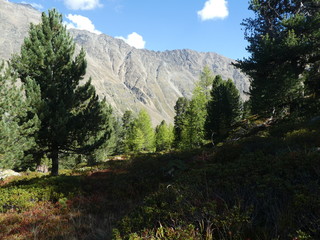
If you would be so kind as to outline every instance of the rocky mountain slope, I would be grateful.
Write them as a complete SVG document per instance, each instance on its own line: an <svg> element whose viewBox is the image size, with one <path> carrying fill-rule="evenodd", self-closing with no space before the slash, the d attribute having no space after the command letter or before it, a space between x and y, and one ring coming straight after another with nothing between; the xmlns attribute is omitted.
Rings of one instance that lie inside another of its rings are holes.
<svg viewBox="0 0 320 240"><path fill-rule="evenodd" d="M215 53L205 53L188 50L178 50L159 52L151 51L143 49L136 49L128 45L123 41L103 34L99 35L85 31L72 29L70 32L74 38L78 46L82 46L86 50L88 63L87 76L92 76L92 82L100 96L104 96L113 107L116 113L122 114L127 109L137 112L142 108L146 108L150 114L155 124L164 119L171 122L175 113L173 108L178 97L183 96L190 97L195 83L198 79L203 67L207 65L211 68L214 74L220 74L225 79L229 78L233 79L240 92L248 91L249 86L249 82L245 75L241 73L231 65L232 60ZM24 38L27 34L30 22L36 23L40 21L41 13L27 5L11 3L4 0L0 0L0 59L9 59L12 53L18 53Z"/></svg>

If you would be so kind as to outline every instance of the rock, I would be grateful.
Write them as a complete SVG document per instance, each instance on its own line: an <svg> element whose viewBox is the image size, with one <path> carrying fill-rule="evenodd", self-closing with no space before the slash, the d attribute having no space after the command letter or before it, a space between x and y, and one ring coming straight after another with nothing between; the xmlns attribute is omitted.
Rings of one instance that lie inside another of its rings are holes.
<svg viewBox="0 0 320 240"><path fill-rule="evenodd" d="M0 180L2 180L8 177L15 176L21 176L21 174L12 170L10 170L0 169Z"/></svg>
<svg viewBox="0 0 320 240"><path fill-rule="evenodd" d="M47 165L43 164L39 165L37 165L36 170L36 172L47 173L49 172L48 167Z"/></svg>

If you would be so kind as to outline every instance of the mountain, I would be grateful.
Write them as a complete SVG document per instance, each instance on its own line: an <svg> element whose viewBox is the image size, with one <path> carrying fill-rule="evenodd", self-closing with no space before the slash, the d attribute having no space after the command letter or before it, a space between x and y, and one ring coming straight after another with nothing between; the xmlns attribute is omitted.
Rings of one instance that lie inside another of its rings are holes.
<svg viewBox="0 0 320 240"><path fill-rule="evenodd" d="M122 114L126 110L138 111L142 108L147 109L155 124L164 119L171 123L174 116L174 104L179 96L191 97L195 81L197 81L204 66L208 65L215 75L219 74L225 79L229 78L233 79L243 98L245 98L243 92L248 91L249 82L247 77L231 65L233 60L214 53L206 53L189 50L178 50L158 52L131 47L122 40L102 34L98 35L87 31L72 29L70 30L79 50L81 46L86 50L88 63L87 76L92 76L92 83L101 97L106 97L107 101L112 105L116 113ZM39 23L41 14L29 5L12 3L4 0L0 0L0 59L9 59L12 53L18 53L24 38L27 34L30 22Z"/></svg>

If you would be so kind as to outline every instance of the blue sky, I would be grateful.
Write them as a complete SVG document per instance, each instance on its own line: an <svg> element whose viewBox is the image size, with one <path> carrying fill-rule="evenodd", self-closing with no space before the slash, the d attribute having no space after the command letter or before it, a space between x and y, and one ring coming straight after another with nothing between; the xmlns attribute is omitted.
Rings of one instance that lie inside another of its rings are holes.
<svg viewBox="0 0 320 240"><path fill-rule="evenodd" d="M248 10L248 1L238 0L22 0L10 0L8 1L19 3L21 2L30 4L41 11L46 11L52 8L58 9L63 15L65 20L69 27L82 28L98 33L103 33L115 37L121 38L129 44L138 48L145 48L150 50L161 51L177 49L190 49L205 52L215 52L230 58L239 59L249 56L245 49L247 43L244 39L244 33L240 24L244 18L252 16L252 13Z"/></svg>

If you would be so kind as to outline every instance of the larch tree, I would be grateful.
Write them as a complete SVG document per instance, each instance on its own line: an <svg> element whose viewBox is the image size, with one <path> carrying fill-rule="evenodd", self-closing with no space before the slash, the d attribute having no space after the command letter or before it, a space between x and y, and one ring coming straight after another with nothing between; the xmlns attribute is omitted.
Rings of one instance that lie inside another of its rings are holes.
<svg viewBox="0 0 320 240"><path fill-rule="evenodd" d="M203 145L205 139L205 135L204 126L207 113L206 109L207 99L205 94L201 87L198 84L193 91L193 96L189 104L185 117L184 122L184 126L181 133L182 140L180 144L180 148L195 148L199 147Z"/></svg>
<svg viewBox="0 0 320 240"><path fill-rule="evenodd" d="M155 140L156 150L158 151L169 150L172 146L174 138L173 131L173 129L171 125L168 125L164 120L156 127L155 134Z"/></svg>
<svg viewBox="0 0 320 240"><path fill-rule="evenodd" d="M207 115L207 104L210 99L210 88L214 79L212 73L208 67L205 67L200 76L200 80L195 84L195 89L193 90L193 94L192 98L189 103L184 118L183 123L183 127L181 133L181 138L180 147L185 148L194 148L199 147L203 145L205 141L205 123Z"/></svg>
<svg viewBox="0 0 320 240"><path fill-rule="evenodd" d="M137 128L142 132L144 140L143 145L143 150L150 151L154 151L155 149L155 134L152 124L150 116L147 112L147 111L143 109L143 110L140 111L134 123Z"/></svg>
<svg viewBox="0 0 320 240"><path fill-rule="evenodd" d="M42 22L36 25L31 24L28 37L27 35L22 46L20 55L14 56L11 61L13 67L24 84L29 77L35 82L35 86L40 87L41 98L36 104L36 113L40 121L40 127L36 139L38 147L34 153L39 155L46 154L52 161L51 175L58 175L59 165L59 153L73 152L77 153L86 154L93 151L104 143L110 137L110 128L109 124L110 112L106 107L107 105L104 100L100 101L91 83L91 79L80 85L80 81L83 80L86 70L85 52L82 48L79 54L75 56L75 44L73 39L67 31L62 21L62 15L54 9L49 11L48 14L42 13Z"/></svg>
<svg viewBox="0 0 320 240"><path fill-rule="evenodd" d="M130 129L129 130L129 136L127 144L128 144L128 149L133 152L140 152L144 150L148 150L145 147L145 137L143 132L140 127L139 128L136 121L134 121L134 122Z"/></svg>
<svg viewBox="0 0 320 240"><path fill-rule="evenodd" d="M207 100L209 101L210 97L210 93L211 87L215 78L215 77L209 67L210 66L205 66L202 71L200 76L200 80L199 80L198 84L202 90L204 94L205 95Z"/></svg>
<svg viewBox="0 0 320 240"><path fill-rule="evenodd" d="M147 111L143 109L143 110L139 111L137 118L133 118L130 111L125 112L123 119L123 125L125 137L124 146L125 144L125 152L133 151L134 152L149 151L153 152L155 149L155 134L154 130L152 126L151 119Z"/></svg>

